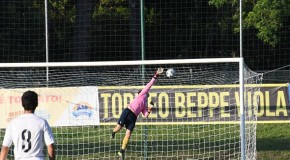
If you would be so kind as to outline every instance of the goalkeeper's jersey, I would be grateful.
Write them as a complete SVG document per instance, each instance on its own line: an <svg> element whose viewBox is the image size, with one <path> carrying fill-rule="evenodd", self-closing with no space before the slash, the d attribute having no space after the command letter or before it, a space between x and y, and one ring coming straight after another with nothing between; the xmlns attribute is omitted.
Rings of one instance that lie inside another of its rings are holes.
<svg viewBox="0 0 290 160"><path fill-rule="evenodd" d="M146 95L149 91L150 89L156 81L155 77L154 79L153 77L151 80L135 98L130 104L131 105L129 105L132 111L137 117L141 111L143 115L146 116L148 115L147 108L148 104L147 106L147 95Z"/></svg>
<svg viewBox="0 0 290 160"><path fill-rule="evenodd" d="M44 145L49 145L55 142L53 136L52 131L46 120L39 117L31 113L32 114L24 114L14 119L7 126L2 146L10 147L14 143L14 152L15 160L21 160L25 159L36 160L44 160L43 149Z"/></svg>

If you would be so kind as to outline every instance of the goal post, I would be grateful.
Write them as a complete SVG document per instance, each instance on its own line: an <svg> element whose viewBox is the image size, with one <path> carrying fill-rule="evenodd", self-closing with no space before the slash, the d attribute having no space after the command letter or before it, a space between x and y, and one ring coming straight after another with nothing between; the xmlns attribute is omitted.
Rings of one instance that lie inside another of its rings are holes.
<svg viewBox="0 0 290 160"><path fill-rule="evenodd" d="M165 73L161 74L157 81L151 88L149 100L155 102L156 106L148 118L139 116L126 151L126 156L130 159L256 159L256 132L257 106L259 102L259 92L262 79L261 75L250 70L244 63L243 58L213 58L211 59L184 59L162 60L127 61L79 62L20 63L0 63L0 103L4 111L0 113L0 138L3 139L6 125L13 118L21 114L23 110L18 98L28 89L36 91L39 95L39 106L34 113L46 119L52 127L56 142L56 151L57 159L112 159L116 158L125 134L125 128L116 135L115 139L111 139L111 133L122 111L152 77L158 67L162 67L166 70L174 67L175 75L169 78ZM13 156L11 151L8 156Z"/></svg>

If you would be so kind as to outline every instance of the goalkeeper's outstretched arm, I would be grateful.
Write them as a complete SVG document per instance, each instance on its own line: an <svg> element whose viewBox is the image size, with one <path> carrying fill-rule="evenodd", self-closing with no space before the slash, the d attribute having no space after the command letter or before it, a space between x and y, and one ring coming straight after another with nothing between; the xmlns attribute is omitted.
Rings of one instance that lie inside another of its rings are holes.
<svg viewBox="0 0 290 160"><path fill-rule="evenodd" d="M162 71L165 70L161 67L159 68L158 68L150 82L149 82L139 94L142 95L148 93L153 84L156 82L156 78L159 77L160 74L164 72Z"/></svg>

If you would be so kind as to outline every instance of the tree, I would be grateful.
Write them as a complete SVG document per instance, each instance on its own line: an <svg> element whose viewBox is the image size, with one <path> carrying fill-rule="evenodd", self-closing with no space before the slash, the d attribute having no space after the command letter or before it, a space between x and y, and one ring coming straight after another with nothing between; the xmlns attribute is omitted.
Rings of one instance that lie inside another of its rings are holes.
<svg viewBox="0 0 290 160"><path fill-rule="evenodd" d="M285 29L289 30L283 27L289 25L282 22L286 19L288 19L290 15L290 1L288 0L245 0L243 4L243 16L244 20L243 23L245 28L255 28L257 31L257 36L261 41L274 47L278 44L281 38L280 33ZM234 6L238 6L240 1L234 0L229 1L227 0L209 0L209 4L213 5L219 8L228 3L232 4ZM236 25L237 27L233 30L238 31L238 23L239 7L235 7L237 8L236 12L233 16L233 19L235 19Z"/></svg>

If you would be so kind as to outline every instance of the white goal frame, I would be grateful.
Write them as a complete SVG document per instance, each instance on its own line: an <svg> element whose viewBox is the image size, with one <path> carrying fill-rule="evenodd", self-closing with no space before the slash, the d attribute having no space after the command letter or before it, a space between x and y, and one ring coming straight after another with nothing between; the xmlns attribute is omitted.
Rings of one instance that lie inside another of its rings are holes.
<svg viewBox="0 0 290 160"><path fill-rule="evenodd" d="M130 61L110 61L88 62L57 62L23 63L0 63L0 68L9 68L11 67L16 68L41 67L46 67L47 69L47 80L49 80L49 68L52 67L71 67L100 66L107 66L138 65L144 65L153 64L157 65L168 64L172 64L199 63L223 63L230 62L239 63L239 89L240 93L244 93L244 59L242 58L206 58L204 59L183 59L161 60L152 60ZM241 156L241 160L245 160L246 155L245 150L246 141L245 132L245 125L244 102L244 94L240 94L240 98L239 96L240 102L240 124Z"/></svg>

